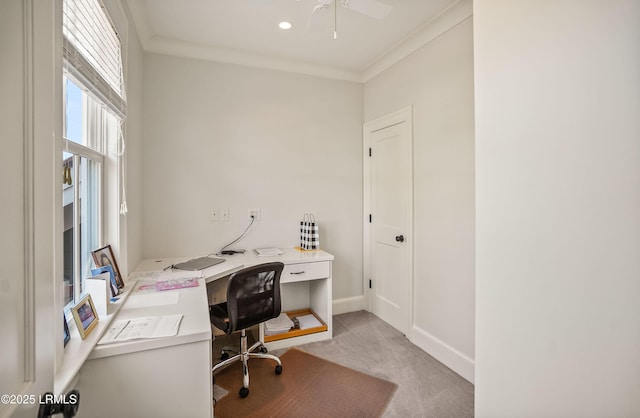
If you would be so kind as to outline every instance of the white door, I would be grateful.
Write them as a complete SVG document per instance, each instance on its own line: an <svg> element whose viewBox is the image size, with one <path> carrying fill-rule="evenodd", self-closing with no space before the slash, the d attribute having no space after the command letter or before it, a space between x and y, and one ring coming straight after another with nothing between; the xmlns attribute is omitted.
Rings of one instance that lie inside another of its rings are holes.
<svg viewBox="0 0 640 418"><path fill-rule="evenodd" d="M63 311L56 314L57 328L54 321L53 252L53 187L52 176L54 163L52 129L53 68L51 64L54 53L51 40L54 32L52 22L53 2L34 0L1 0L0 5L0 54L3 60L0 81L2 122L0 126L4 159L0 169L3 182L0 223L0 261L2 268L0 278L0 417L36 417L42 393L53 391L53 379L56 341L53 330L62 329Z"/></svg>
<svg viewBox="0 0 640 418"><path fill-rule="evenodd" d="M365 171L365 212L368 249L365 253L368 274L370 279L369 300L371 312L408 336L411 309L412 265L412 130L411 109L409 108L364 124L364 139L366 156Z"/></svg>

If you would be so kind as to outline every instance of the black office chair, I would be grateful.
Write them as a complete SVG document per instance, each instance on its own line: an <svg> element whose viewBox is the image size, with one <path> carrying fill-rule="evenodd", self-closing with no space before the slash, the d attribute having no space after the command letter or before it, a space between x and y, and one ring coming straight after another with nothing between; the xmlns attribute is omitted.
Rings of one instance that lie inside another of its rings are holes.
<svg viewBox="0 0 640 418"><path fill-rule="evenodd" d="M246 329L253 326L279 316L281 311L280 288L280 278L284 265L279 262L272 262L246 268L232 274L229 279L227 290L227 302L209 306L211 324L228 334L241 329L241 344L239 353L230 358L224 359L213 367L212 373L237 361L243 361L243 386L239 392L240 397L245 398L249 393L249 379L247 362L251 358L270 359L276 361L275 373L279 375L282 371L282 365L280 360L276 355L266 354L266 348L261 342L257 342L247 350L247 340ZM259 349L261 352L253 352Z"/></svg>

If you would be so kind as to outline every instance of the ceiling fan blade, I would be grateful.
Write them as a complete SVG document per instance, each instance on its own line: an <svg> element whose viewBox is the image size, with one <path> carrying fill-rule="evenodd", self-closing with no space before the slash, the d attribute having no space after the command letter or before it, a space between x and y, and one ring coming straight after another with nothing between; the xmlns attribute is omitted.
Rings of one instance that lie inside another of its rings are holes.
<svg viewBox="0 0 640 418"><path fill-rule="evenodd" d="M330 17L329 8L329 4L320 4L315 6L312 13L307 26L307 32L321 32L325 30Z"/></svg>
<svg viewBox="0 0 640 418"><path fill-rule="evenodd" d="M342 0L342 5L346 8L360 13L369 17L381 20L387 17L392 10L393 6L383 3L377 0Z"/></svg>

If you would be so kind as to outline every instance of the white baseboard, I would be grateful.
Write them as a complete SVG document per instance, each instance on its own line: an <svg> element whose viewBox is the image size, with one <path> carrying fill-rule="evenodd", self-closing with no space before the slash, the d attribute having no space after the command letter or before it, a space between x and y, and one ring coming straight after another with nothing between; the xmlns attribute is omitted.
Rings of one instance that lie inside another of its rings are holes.
<svg viewBox="0 0 640 418"><path fill-rule="evenodd" d="M475 361L423 330L414 326L411 335L411 342L432 356L471 383L475 384ZM362 310L366 310L365 298L363 295L354 297L334 300L332 305L333 315L337 315Z"/></svg>
<svg viewBox="0 0 640 418"><path fill-rule="evenodd" d="M364 296L357 296L355 297L333 300L333 304L332 307L333 311L333 315L337 315L352 312L354 312L365 309L365 300Z"/></svg>
<svg viewBox="0 0 640 418"><path fill-rule="evenodd" d="M439 361L473 384L475 381L475 361L471 359L435 337L421 329L414 326L412 330L412 342Z"/></svg>

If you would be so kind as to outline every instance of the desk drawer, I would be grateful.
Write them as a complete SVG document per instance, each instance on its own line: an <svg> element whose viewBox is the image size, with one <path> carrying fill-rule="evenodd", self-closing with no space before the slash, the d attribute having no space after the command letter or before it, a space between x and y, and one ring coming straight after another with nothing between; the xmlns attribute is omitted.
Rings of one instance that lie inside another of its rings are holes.
<svg viewBox="0 0 640 418"><path fill-rule="evenodd" d="M281 277L281 283L313 280L318 279L322 279L330 277L330 261L323 261L321 262L314 262L285 265Z"/></svg>

